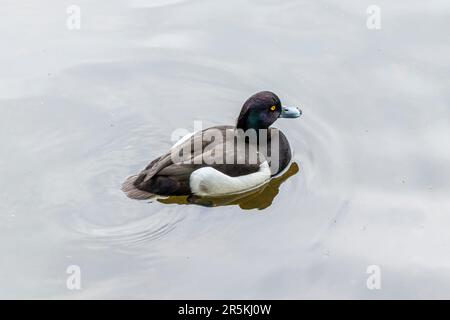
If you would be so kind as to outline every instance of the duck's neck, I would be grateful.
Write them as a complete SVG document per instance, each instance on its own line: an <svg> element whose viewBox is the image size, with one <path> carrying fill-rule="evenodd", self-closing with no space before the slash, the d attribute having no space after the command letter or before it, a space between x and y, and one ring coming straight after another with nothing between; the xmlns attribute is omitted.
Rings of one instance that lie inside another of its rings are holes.
<svg viewBox="0 0 450 320"><path fill-rule="evenodd" d="M237 125L235 129L242 130L244 131L239 134L243 134L244 136L253 137L251 136L256 137L256 142L259 146L260 141L269 141L271 137L270 136L270 128L261 128L256 126L242 125Z"/></svg>
<svg viewBox="0 0 450 320"><path fill-rule="evenodd" d="M268 129L268 126L262 123L259 118L257 114L252 114L251 112L248 116L238 119L236 127L237 129L241 129L245 131L251 129L255 130L258 135L260 129Z"/></svg>

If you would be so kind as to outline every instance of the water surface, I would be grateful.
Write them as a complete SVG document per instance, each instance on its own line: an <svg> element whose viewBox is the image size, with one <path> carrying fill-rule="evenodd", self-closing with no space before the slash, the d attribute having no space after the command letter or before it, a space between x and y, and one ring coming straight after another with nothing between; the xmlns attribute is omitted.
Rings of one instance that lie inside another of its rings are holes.
<svg viewBox="0 0 450 320"><path fill-rule="evenodd" d="M66 9L73 2L49 0L26 4L8 0L3 3L0 35L5 44L0 54L0 253L0 298L324 298L450 298L450 214L450 106L450 33L450 4L446 1L377 1L382 11L382 29L370 31L366 26L368 1L242 1L124 0L78 1L82 13L81 30L66 29ZM286 105L303 104L303 116L298 121L280 120L276 124L289 138L300 171L279 186L279 192L268 208L244 210L236 205L209 207L129 200L120 190L121 183L171 146L170 134L177 128L192 130L195 119L208 126L234 123L244 99L262 89L275 91ZM82 289L70 291L66 286L66 267L78 264L82 273ZM382 271L382 290L367 290L367 266L378 265Z"/></svg>

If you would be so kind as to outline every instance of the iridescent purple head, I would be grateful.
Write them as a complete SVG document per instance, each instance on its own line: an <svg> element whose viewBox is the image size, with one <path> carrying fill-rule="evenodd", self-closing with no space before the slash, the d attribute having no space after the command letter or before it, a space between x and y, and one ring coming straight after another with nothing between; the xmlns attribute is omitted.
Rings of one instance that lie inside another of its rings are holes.
<svg viewBox="0 0 450 320"><path fill-rule="evenodd" d="M263 91L253 95L244 103L237 121L237 128L245 130L250 129L266 129L271 125L279 118L296 118L300 116L302 112L298 107L288 107L282 106L281 102L277 95L269 91Z"/></svg>

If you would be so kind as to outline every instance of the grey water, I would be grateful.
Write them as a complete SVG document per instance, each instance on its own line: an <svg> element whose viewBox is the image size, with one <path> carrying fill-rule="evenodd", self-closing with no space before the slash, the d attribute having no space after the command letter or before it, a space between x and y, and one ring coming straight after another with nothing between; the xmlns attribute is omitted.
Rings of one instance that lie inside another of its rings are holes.
<svg viewBox="0 0 450 320"><path fill-rule="evenodd" d="M67 27L68 9L75 1L46 0L25 2L3 0L0 22L0 234L0 298L76 299L117 298L153 299L338 298L345 299L450 298L450 3L446 1L374 1L228 0L122 0L76 1L80 9L80 30ZM126 177L139 171L173 144L170 134L181 127L192 131L195 120L210 125L233 124L245 99L261 89L276 92L286 105L302 105L303 116L295 121L281 119L274 124L288 136L299 171L282 184L271 205L262 210L244 210L237 205L210 207L129 200L119 188ZM380 9L380 29L367 28L367 8L375 3ZM81 289L68 288L68 266L79 266ZM381 288L371 290L367 284L373 264L380 269Z"/></svg>

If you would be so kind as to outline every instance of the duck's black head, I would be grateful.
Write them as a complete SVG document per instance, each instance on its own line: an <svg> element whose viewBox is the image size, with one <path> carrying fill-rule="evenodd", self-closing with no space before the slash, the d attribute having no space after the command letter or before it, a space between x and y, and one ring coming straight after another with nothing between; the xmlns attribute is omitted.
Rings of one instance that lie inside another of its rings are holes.
<svg viewBox="0 0 450 320"><path fill-rule="evenodd" d="M237 128L245 130L250 129L266 129L271 125L279 118L298 118L301 114L301 110L296 107L288 107L282 106L281 102L277 95L269 91L263 91L253 95L244 103L237 121Z"/></svg>

